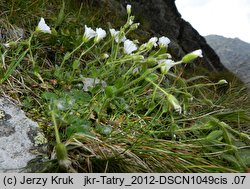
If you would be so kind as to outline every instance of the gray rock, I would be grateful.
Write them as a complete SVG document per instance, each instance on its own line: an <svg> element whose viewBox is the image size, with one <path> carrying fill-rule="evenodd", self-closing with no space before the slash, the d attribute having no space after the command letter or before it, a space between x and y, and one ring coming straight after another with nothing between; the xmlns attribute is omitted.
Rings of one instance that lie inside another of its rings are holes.
<svg viewBox="0 0 250 189"><path fill-rule="evenodd" d="M14 26L10 28L4 27L3 26L3 25L0 25L0 43L6 43L11 41L15 41L21 38L24 38L24 31L23 29L18 27L14 27ZM1 21L0 23L1 24Z"/></svg>
<svg viewBox="0 0 250 189"><path fill-rule="evenodd" d="M233 38L227 38L222 36L214 35L205 36L207 41L216 52L219 56L221 60L225 67L237 76L250 88L250 44L243 41L237 38L231 39Z"/></svg>
<svg viewBox="0 0 250 189"><path fill-rule="evenodd" d="M29 137L31 131L32 132L38 128L38 124L26 117L23 111L12 101L6 97L0 97L0 109L2 113L4 112L6 116L1 116L0 123L0 172L18 172L22 170L27 164L27 162L34 158L36 156L34 154L30 153L30 149L35 145Z"/></svg>

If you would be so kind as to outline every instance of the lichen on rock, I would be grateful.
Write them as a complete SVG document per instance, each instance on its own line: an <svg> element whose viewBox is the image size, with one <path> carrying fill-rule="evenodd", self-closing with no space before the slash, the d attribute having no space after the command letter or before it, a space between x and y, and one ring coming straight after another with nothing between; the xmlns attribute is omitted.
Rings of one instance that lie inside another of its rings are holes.
<svg viewBox="0 0 250 189"><path fill-rule="evenodd" d="M0 172L19 172L26 166L28 162L36 156L34 154L30 153L30 149L35 145L29 138L28 133L32 130L38 130L38 124L26 117L24 112L22 111L20 107L7 97L0 97L0 109L4 111L8 115L8 119L4 119L0 121Z"/></svg>

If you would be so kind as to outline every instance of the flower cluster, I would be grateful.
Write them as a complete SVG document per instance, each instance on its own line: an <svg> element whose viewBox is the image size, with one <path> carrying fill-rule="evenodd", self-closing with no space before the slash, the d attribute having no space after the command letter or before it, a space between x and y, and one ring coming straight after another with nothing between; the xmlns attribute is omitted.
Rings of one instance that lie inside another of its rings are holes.
<svg viewBox="0 0 250 189"><path fill-rule="evenodd" d="M140 75L140 72L145 72L145 67L147 70L147 66L144 65L151 62L156 68L160 68L161 72L163 76L168 73L171 68L179 64L184 63L188 63L192 61L198 57L203 57L202 52L200 49L194 51L184 56L180 61L176 62L172 59L171 55L166 52L171 42L169 38L165 36L157 37L153 37L149 39L145 44L139 45L139 41L135 40L134 41L127 38L125 35L139 26L139 23L134 23L134 16L131 16L131 5L127 5L126 9L127 9L128 18L126 24L119 30L109 29L109 33L112 40L112 50L117 51L111 55L116 54L112 58L116 59L123 55L133 61L138 61L130 68L132 75L136 76ZM89 42L94 37L94 42L93 46L98 43L106 37L107 33L104 29L100 28L93 29L85 24L84 33L82 39L83 43ZM176 98L172 94L167 94L168 100L173 107L177 112L181 113L181 106ZM51 34L51 29L45 22L44 18L41 18L39 23L37 27L37 31ZM105 60L109 58L109 54L105 52L101 55L101 59ZM63 108L62 104L58 103L58 110ZM155 49L152 51L155 53L152 53L151 49ZM224 83L224 81L220 81L220 83ZM74 51L68 54L71 55ZM86 52L90 50L89 48ZM64 59L67 60L67 58Z"/></svg>
<svg viewBox="0 0 250 189"><path fill-rule="evenodd" d="M84 42L88 42L90 39L95 37L94 41L96 42L94 43L98 43L98 42L106 37L106 31L101 28L96 28L95 32L92 28L88 27L85 24L85 32L83 36L83 40Z"/></svg>

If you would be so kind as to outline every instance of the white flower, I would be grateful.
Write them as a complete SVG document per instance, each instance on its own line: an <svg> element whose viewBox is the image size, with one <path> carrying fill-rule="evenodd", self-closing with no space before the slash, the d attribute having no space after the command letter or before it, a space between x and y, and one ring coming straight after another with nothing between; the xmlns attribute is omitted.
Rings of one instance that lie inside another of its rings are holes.
<svg viewBox="0 0 250 189"><path fill-rule="evenodd" d="M119 33L119 31L117 31L114 29L109 29L110 32L112 37L116 37Z"/></svg>
<svg viewBox="0 0 250 189"><path fill-rule="evenodd" d="M155 47L157 47L157 43L158 39L157 37L152 37L148 42L146 45L146 46L148 50L152 49L153 45Z"/></svg>
<svg viewBox="0 0 250 189"><path fill-rule="evenodd" d="M134 51L138 49L137 48L136 44L132 41L127 39L124 43L124 51L126 54L130 54Z"/></svg>
<svg viewBox="0 0 250 189"><path fill-rule="evenodd" d="M50 28L45 22L44 18L42 16L38 24L37 29L39 31L46 33L50 33L51 35L51 31Z"/></svg>
<svg viewBox="0 0 250 189"><path fill-rule="evenodd" d="M148 43L152 43L155 48L157 45L158 38L156 37L152 37L149 41Z"/></svg>
<svg viewBox="0 0 250 189"><path fill-rule="evenodd" d="M97 34L92 28L88 27L85 25L85 32L83 37L83 41L85 42L89 41L89 40L97 35Z"/></svg>
<svg viewBox="0 0 250 189"><path fill-rule="evenodd" d="M159 38L159 46L162 47L166 47L167 48L170 42L170 39L164 36L163 36Z"/></svg>
<svg viewBox="0 0 250 189"><path fill-rule="evenodd" d="M125 41L127 38L125 36L121 36L121 39L119 40L120 31L116 31L115 29L110 29L111 36L115 38L115 40L117 43L120 42L125 42Z"/></svg>
<svg viewBox="0 0 250 189"><path fill-rule="evenodd" d="M202 52L202 51L203 50L199 49L197 50L196 50L186 55L182 58L182 62L186 63L190 62L194 60L198 57L203 57Z"/></svg>
<svg viewBox="0 0 250 189"><path fill-rule="evenodd" d="M127 14L130 15L131 13L131 5L129 3L126 7L127 11Z"/></svg>
<svg viewBox="0 0 250 189"><path fill-rule="evenodd" d="M173 60L169 59L162 59L164 60L160 60L159 59L158 64L162 65L161 68L161 72L164 74L166 74L170 69L172 67L176 64L175 63Z"/></svg>
<svg viewBox="0 0 250 189"><path fill-rule="evenodd" d="M106 37L106 31L101 28L96 28L96 35L95 42L99 42L101 40Z"/></svg>

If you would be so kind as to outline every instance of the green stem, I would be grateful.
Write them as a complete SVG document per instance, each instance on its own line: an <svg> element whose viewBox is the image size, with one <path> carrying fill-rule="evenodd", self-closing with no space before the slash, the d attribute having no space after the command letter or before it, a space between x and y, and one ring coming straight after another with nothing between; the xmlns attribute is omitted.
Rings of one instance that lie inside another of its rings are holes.
<svg viewBox="0 0 250 189"><path fill-rule="evenodd" d="M149 79L146 81L148 81L158 89L163 92L166 96L169 96L169 93L168 93L159 86Z"/></svg>
<svg viewBox="0 0 250 189"><path fill-rule="evenodd" d="M151 69L146 70L140 77L134 80L127 85L123 87L122 87L115 92L118 93L119 93L127 89L128 88L129 88L133 85L139 82L144 79L155 70L159 68L159 66L157 66Z"/></svg>
<svg viewBox="0 0 250 189"><path fill-rule="evenodd" d="M31 33L31 35L28 41L28 47L30 55L31 61L33 65L33 67L35 67L35 63L32 51L31 46L31 41L34 35L34 33Z"/></svg>
<svg viewBox="0 0 250 189"><path fill-rule="evenodd" d="M56 123L55 113L53 109L51 112L51 113L53 124L54 124L55 134L57 144L61 143L60 140L60 138L58 130L57 121Z"/></svg>
<svg viewBox="0 0 250 189"><path fill-rule="evenodd" d="M73 51L68 54L65 55L63 61L60 66L60 70L62 68L66 60L68 60L72 54L81 48L81 46L85 43L83 42L78 46L77 46Z"/></svg>
<svg viewBox="0 0 250 189"><path fill-rule="evenodd" d="M92 49L96 44L95 42L94 44L85 51L83 51L78 59L80 62L80 60L82 57L84 55Z"/></svg>

